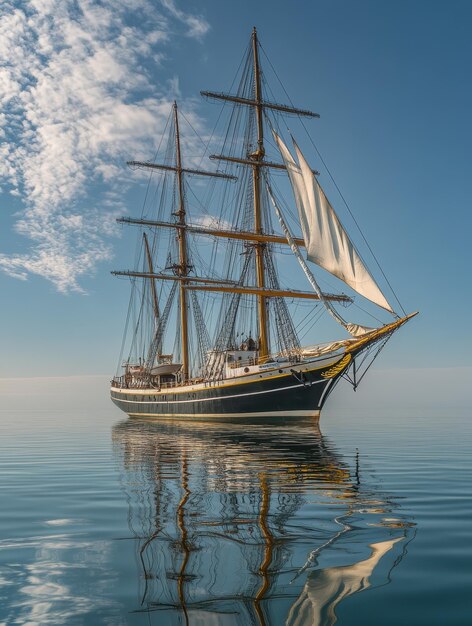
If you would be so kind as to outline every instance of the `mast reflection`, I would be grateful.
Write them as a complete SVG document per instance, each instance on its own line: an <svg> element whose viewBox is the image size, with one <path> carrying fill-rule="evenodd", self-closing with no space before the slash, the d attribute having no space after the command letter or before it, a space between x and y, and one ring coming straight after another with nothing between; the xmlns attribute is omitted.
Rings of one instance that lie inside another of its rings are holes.
<svg viewBox="0 0 472 626"><path fill-rule="evenodd" d="M388 582L390 571L401 558L411 534L409 523L392 513L393 505L387 497L363 482L358 455L348 461L342 458L321 434L317 425L307 420L288 424L264 425L152 422L141 420L125 420L112 428L115 453L123 467L122 483L129 502L129 527L136 539L141 605L135 610L149 613L149 619L161 624L257 625L327 626L336 623L335 607L346 597L376 584ZM374 580L376 569L380 572L378 581Z"/></svg>

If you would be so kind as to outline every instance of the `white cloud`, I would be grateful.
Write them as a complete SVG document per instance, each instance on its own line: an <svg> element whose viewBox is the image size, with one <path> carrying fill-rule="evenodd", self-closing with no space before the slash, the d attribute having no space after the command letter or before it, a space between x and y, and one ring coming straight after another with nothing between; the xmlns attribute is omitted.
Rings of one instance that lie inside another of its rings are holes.
<svg viewBox="0 0 472 626"><path fill-rule="evenodd" d="M192 224L206 228L225 230L231 230L235 227L228 221L216 217L208 214L200 215L192 219Z"/></svg>
<svg viewBox="0 0 472 626"><path fill-rule="evenodd" d="M111 244L103 237L113 233L112 223L113 211L96 211L100 198L93 198L98 184L104 182L122 192L125 175L123 164L127 158L152 153L155 139L162 130L169 112L169 91L178 92L178 81L156 86L146 70L146 61L162 62L164 46L168 43L173 19L186 24L188 37L200 38L208 31L208 24L201 18L184 13L169 0L163 1L167 14L159 13L150 0L26 0L16 3L5 1L0 19L0 55L3 61L0 70L0 134L3 140L0 150L0 180L9 185L10 193L20 195L26 207L16 225L16 230L30 239L32 244L28 251L10 255L0 254L0 269L14 277L24 279L31 273L48 278L62 292L81 291L80 278L94 271L97 263L111 257Z"/></svg>
<svg viewBox="0 0 472 626"><path fill-rule="evenodd" d="M207 21L201 16L188 15L176 7L174 0L161 0L164 7L176 18L182 22L188 27L187 36L198 38L202 38L208 31L210 27Z"/></svg>

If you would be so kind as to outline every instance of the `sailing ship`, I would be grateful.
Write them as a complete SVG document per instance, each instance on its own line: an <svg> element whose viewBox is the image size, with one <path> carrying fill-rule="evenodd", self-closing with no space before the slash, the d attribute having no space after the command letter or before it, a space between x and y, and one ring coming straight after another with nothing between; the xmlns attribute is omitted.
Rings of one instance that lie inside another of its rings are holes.
<svg viewBox="0 0 472 626"><path fill-rule="evenodd" d="M355 389L391 335L417 313L398 315L390 304L340 220L318 180L320 174L310 166L297 142L292 137L293 149L287 146L282 125L285 114L300 120L320 117L317 113L272 101L260 64L261 48L255 28L241 66L238 89L233 93L201 92L205 98L223 102L230 115L221 153L209 156L226 169L211 171L186 158L183 151L189 142L181 134L182 115L174 102L168 123L167 145L163 162L129 161L129 166L150 171L150 182L158 178L157 190L146 198L152 198L152 212L145 204L141 217L121 217L118 222L142 229L136 269L112 272L131 280L132 291L127 328L131 335L127 358L120 357L119 369L111 384L112 401L130 416L202 418L253 418L309 416L316 418L341 377L350 382ZM347 338L304 347L295 314L303 303L304 320L311 324L325 310L342 329ZM339 306L349 306L359 296L390 316L390 321L370 327L346 320ZM312 272L316 266L354 293L328 293L319 286L322 280ZM309 289L293 289L295 270L308 281ZM279 185L280 174L284 174L291 199L287 202ZM290 285L283 285L280 259L289 274ZM189 184L192 179L209 182L207 187ZM201 214L194 218L195 205ZM271 149L279 158L267 155Z"/></svg>

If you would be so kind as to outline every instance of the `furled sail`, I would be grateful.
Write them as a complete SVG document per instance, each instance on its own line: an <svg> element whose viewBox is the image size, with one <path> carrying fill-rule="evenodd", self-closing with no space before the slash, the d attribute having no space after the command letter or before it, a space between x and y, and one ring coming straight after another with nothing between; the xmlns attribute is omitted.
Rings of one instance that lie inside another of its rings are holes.
<svg viewBox="0 0 472 626"><path fill-rule="evenodd" d="M273 131L274 137L286 166L294 194L307 251L307 258L343 281L358 293L390 312L395 313L359 256L317 180L295 141L293 142L298 160L298 164L281 138Z"/></svg>

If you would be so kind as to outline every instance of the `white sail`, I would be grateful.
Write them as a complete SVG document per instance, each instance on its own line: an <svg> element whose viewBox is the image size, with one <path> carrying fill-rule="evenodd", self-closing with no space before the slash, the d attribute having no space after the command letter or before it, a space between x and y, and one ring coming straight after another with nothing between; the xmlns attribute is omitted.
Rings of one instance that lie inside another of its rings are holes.
<svg viewBox="0 0 472 626"><path fill-rule="evenodd" d="M269 184L267 186L268 193L271 200L278 219L290 246L295 256L299 262L304 272L313 288L331 316L339 323L353 336L357 336L367 331L362 327L356 324L351 323L347 323L331 305L329 301L325 299L321 290L314 276L307 265L296 243L293 238L287 225L277 204Z"/></svg>
<svg viewBox="0 0 472 626"><path fill-rule="evenodd" d="M298 210L301 227L307 250L307 259L315 263L343 281L358 293L370 300L379 306L393 313L393 310L373 278L360 258L306 160L294 141L294 145L298 160L298 164L281 138L274 131L274 136L288 171Z"/></svg>

